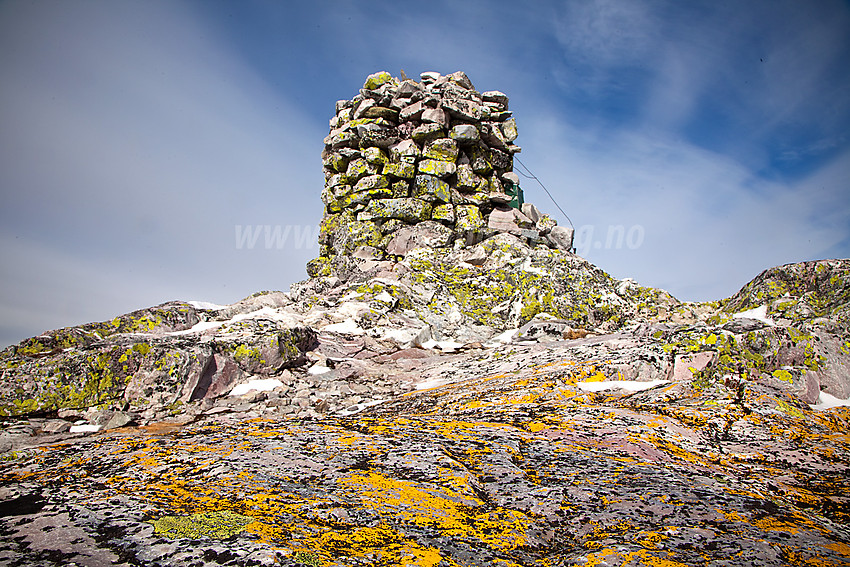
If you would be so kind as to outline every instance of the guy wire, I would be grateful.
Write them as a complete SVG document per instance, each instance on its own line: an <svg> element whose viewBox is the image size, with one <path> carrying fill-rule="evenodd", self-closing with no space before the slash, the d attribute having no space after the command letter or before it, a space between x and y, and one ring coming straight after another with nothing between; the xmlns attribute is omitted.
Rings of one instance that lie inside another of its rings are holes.
<svg viewBox="0 0 850 567"><path fill-rule="evenodd" d="M543 189L558 209L568 221L573 229L574 230L574 226L570 218L554 198L553 196L546 187L532 171L515 155L514 158L528 174L519 171L520 174L527 178L534 179Z"/></svg>

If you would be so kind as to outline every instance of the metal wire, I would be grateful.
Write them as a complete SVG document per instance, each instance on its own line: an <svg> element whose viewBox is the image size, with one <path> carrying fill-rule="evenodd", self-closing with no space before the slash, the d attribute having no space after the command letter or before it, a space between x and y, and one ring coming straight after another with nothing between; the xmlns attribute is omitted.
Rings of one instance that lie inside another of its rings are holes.
<svg viewBox="0 0 850 567"><path fill-rule="evenodd" d="M568 221L573 229L574 230L574 226L570 218L554 198L553 196L545 186L515 154L514 160L520 164L523 169L527 172L527 174L520 171L517 172L529 179L534 179L543 189L558 209Z"/></svg>

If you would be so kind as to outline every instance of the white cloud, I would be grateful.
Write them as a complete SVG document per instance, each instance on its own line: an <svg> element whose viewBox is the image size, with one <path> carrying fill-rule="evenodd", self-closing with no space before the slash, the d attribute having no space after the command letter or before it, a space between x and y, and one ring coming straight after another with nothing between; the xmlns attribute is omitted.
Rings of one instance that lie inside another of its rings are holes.
<svg viewBox="0 0 850 567"><path fill-rule="evenodd" d="M526 148L536 158L522 158L556 196L585 239L585 256L618 277L633 277L645 285L662 287L687 300L717 299L730 295L764 268L783 263L814 258L846 237L850 212L842 194L847 184L847 155L803 182L791 185L765 181L734 160L681 142L650 136L640 132L608 132L609 136L601 141L598 132L579 130L562 121L526 122L533 143ZM554 211L543 192L527 181L523 183L527 200L533 200L543 211ZM623 226L625 237L634 226L642 228L643 240L636 228L631 243L640 245L631 249L627 239L613 238L608 249L609 229L616 238L620 234L613 227Z"/></svg>
<svg viewBox="0 0 850 567"><path fill-rule="evenodd" d="M316 225L322 213L318 195L322 182L319 154L327 126L305 115L218 42L211 31L178 4L66 3L59 5L6 3L0 6L0 84L0 123L0 185L4 190L3 231L4 284L0 298L9 340L26 329L31 333L109 316L170 299L206 299L229 303L260 289L280 289L305 276L304 264L317 250L300 248L238 250L234 238L234 225Z"/></svg>

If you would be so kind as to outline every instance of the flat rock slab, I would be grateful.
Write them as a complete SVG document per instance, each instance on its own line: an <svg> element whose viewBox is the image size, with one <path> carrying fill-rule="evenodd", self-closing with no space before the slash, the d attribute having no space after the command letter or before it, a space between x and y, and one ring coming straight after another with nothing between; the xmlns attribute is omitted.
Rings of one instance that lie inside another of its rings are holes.
<svg viewBox="0 0 850 567"><path fill-rule="evenodd" d="M538 346L520 349L513 364L500 367L497 359L480 365L491 369L454 383L401 396L348 417L295 421L272 415L250 419L229 412L182 426L126 428L21 451L0 467L0 557L9 565L79 564L84 565L575 565L730 565L845 564L850 559L848 509L850 409L817 412L774 391L772 395L795 411L773 411L757 388L740 399L735 389L702 392L674 382L642 391L609 390L587 393L577 385L599 379L599 364ZM444 356L458 368L484 353ZM248 518L215 528L197 518ZM432 377L440 365L422 358Z"/></svg>

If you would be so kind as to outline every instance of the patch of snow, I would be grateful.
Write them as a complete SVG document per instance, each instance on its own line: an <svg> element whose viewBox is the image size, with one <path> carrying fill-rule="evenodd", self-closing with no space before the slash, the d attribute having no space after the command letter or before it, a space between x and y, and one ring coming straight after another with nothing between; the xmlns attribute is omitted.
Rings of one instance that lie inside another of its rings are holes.
<svg viewBox="0 0 850 567"><path fill-rule="evenodd" d="M374 299L385 303L392 303L395 301L392 295L385 291L382 291L381 293L377 295Z"/></svg>
<svg viewBox="0 0 850 567"><path fill-rule="evenodd" d="M440 341L430 339L422 343L422 348L429 349L438 349L444 352L455 352L466 344L450 340Z"/></svg>
<svg viewBox="0 0 850 567"><path fill-rule="evenodd" d="M362 314L373 310L368 303L360 301L349 301L340 303L332 313L328 313L333 317L339 314L339 318L357 318Z"/></svg>
<svg viewBox="0 0 850 567"><path fill-rule="evenodd" d="M817 404L810 404L810 407L815 410L826 410L838 407L850 407L850 399L841 399L824 392L820 392Z"/></svg>
<svg viewBox="0 0 850 567"><path fill-rule="evenodd" d="M225 322L219 321L203 321L198 323L189 329L168 333L168 335L175 336L199 333L212 329L220 328Z"/></svg>
<svg viewBox="0 0 850 567"><path fill-rule="evenodd" d="M226 306L204 301L187 301L188 304L197 309L208 310L218 310L223 309L228 306Z"/></svg>
<svg viewBox="0 0 850 567"><path fill-rule="evenodd" d="M424 390L434 388L450 383L449 379L437 377L415 384L415 390Z"/></svg>
<svg viewBox="0 0 850 567"><path fill-rule="evenodd" d="M584 391L598 392L605 390L624 389L632 392L643 391L661 385L671 383L667 380L637 381L624 381L609 381L587 382L579 382L575 385Z"/></svg>
<svg viewBox="0 0 850 567"><path fill-rule="evenodd" d="M69 431L71 433L90 433L97 432L101 430L103 426L102 425L85 424L81 425L72 425Z"/></svg>
<svg viewBox="0 0 850 567"><path fill-rule="evenodd" d="M265 306L249 313L237 314L233 318L226 322L226 324L238 322L244 320L262 318L266 318L281 321L290 324L295 323L295 318L290 314L267 306Z"/></svg>
<svg viewBox="0 0 850 567"><path fill-rule="evenodd" d="M621 297L613 293L607 293L602 295L600 299L612 304L623 305L624 301Z"/></svg>
<svg viewBox="0 0 850 567"><path fill-rule="evenodd" d="M503 344L507 344L511 342L518 332L520 330L517 328L507 330L493 338L493 343L488 343L487 347L495 343L495 345Z"/></svg>
<svg viewBox="0 0 850 567"><path fill-rule="evenodd" d="M628 291L633 288L638 287L637 283L634 279L630 278L626 278L621 281L617 288L617 293L621 295L625 294Z"/></svg>
<svg viewBox="0 0 850 567"><path fill-rule="evenodd" d="M340 323L335 323L327 325L321 328L321 331L326 332L334 332L342 334L355 335L361 335L365 333L365 330L358 325L353 319L350 318Z"/></svg>
<svg viewBox="0 0 850 567"><path fill-rule="evenodd" d="M385 400L375 400L368 402L363 402L355 404L337 412L338 415L347 416L353 415L360 412L369 407L375 406L385 402Z"/></svg>
<svg viewBox="0 0 850 567"><path fill-rule="evenodd" d="M421 328L410 327L398 328L388 328L386 327L378 328L378 336L384 339L393 341L406 348L412 346L421 346L426 341L430 339L430 327L426 326Z"/></svg>
<svg viewBox="0 0 850 567"><path fill-rule="evenodd" d="M240 384L234 387L229 394L231 396L240 396L251 391L269 391L283 385L282 381L275 379L259 379L257 380L253 380L246 383Z"/></svg>
<svg viewBox="0 0 850 567"><path fill-rule="evenodd" d="M529 258L521 265L521 270L527 273L540 274L546 273L543 268L533 266L531 258Z"/></svg>
<svg viewBox="0 0 850 567"><path fill-rule="evenodd" d="M324 365L317 363L308 369L308 374L313 375L317 375L324 374L332 371L332 369Z"/></svg>
<svg viewBox="0 0 850 567"><path fill-rule="evenodd" d="M752 309L733 314L733 318L747 318L761 321L771 326L775 326L775 322L767 316L767 306L763 305Z"/></svg>

